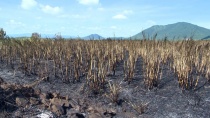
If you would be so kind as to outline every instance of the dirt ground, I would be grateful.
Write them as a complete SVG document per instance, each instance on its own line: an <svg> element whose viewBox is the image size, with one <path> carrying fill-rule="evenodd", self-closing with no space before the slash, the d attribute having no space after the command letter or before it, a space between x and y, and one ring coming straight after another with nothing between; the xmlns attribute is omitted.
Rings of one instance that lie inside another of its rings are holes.
<svg viewBox="0 0 210 118"><path fill-rule="evenodd" d="M34 75L25 75L19 70L15 71L4 64L0 64L0 86L0 117L6 117L43 118L57 117L62 118L138 118L206 118L210 117L210 84L206 82L205 78L201 78L198 85L198 89L195 91L180 90L175 74L167 66L163 65L162 68L163 74L158 87L151 90L145 89L144 83L143 79L144 79L141 59L138 59L134 79L129 85L126 81L123 81L123 63L121 63L117 66L116 75L110 75L107 77L107 81L112 81L112 83L116 83L120 87L118 103L112 103L110 99L106 95L110 90L103 91L99 94L95 94L89 90L85 83L85 77L82 77L81 82L71 83L63 83L61 79L50 76L48 81L44 80L33 86L27 86L36 81L38 81L38 77Z"/></svg>

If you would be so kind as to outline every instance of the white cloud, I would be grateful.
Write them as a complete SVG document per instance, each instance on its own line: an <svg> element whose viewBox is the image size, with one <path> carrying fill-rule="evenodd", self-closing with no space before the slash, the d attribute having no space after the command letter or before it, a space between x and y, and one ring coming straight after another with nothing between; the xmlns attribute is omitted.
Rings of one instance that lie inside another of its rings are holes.
<svg viewBox="0 0 210 118"><path fill-rule="evenodd" d="M85 5L95 5L99 4L99 0L78 0L79 3Z"/></svg>
<svg viewBox="0 0 210 118"><path fill-rule="evenodd" d="M23 27L24 23L16 21L12 19L12 21L11 19L8 23L7 21L7 24L14 25L22 25Z"/></svg>
<svg viewBox="0 0 210 118"><path fill-rule="evenodd" d="M59 7L53 7L49 5L45 5L44 7L44 5L40 5L41 8L44 13L55 15L56 14L58 14L63 10Z"/></svg>
<svg viewBox="0 0 210 118"><path fill-rule="evenodd" d="M117 29L117 27L116 26L112 26L109 28L113 29Z"/></svg>
<svg viewBox="0 0 210 118"><path fill-rule="evenodd" d="M101 30L101 28L96 26L94 27L87 27L88 30Z"/></svg>
<svg viewBox="0 0 210 118"><path fill-rule="evenodd" d="M71 15L67 14L63 14L57 17L64 18L69 18L82 19L86 18L88 17L84 15L74 14Z"/></svg>
<svg viewBox="0 0 210 118"><path fill-rule="evenodd" d="M87 18L87 17L82 15L76 14L70 16L73 18L75 18L82 19Z"/></svg>
<svg viewBox="0 0 210 118"><path fill-rule="evenodd" d="M22 8L25 9L30 9L36 6L37 4L38 3L34 0L22 0L21 5Z"/></svg>
<svg viewBox="0 0 210 118"><path fill-rule="evenodd" d="M14 29L18 28L22 28L26 26L24 23L17 21L16 21L12 19L7 22L6 23L9 27Z"/></svg>
<svg viewBox="0 0 210 118"><path fill-rule="evenodd" d="M114 19L127 19L127 15L133 14L133 11L131 10L124 10L124 11L112 17Z"/></svg>
<svg viewBox="0 0 210 118"><path fill-rule="evenodd" d="M70 15L64 14L60 15L57 17L64 18L70 18Z"/></svg>
<svg viewBox="0 0 210 118"><path fill-rule="evenodd" d="M126 18L128 17L123 14L118 14L112 17L114 19L128 19Z"/></svg>
<svg viewBox="0 0 210 118"><path fill-rule="evenodd" d="M128 14L133 14L133 11L131 10L125 10L124 9L123 14L130 15Z"/></svg>
<svg viewBox="0 0 210 118"><path fill-rule="evenodd" d="M105 11L105 8L101 7L99 7L98 10L101 11Z"/></svg>

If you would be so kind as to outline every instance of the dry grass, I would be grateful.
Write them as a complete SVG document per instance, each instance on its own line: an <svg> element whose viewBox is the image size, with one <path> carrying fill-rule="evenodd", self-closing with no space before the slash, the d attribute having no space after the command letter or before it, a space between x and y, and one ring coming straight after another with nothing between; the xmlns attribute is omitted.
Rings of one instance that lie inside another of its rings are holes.
<svg viewBox="0 0 210 118"><path fill-rule="evenodd" d="M160 82L162 74L162 70L161 66L165 64L171 67L174 71L178 78L177 82L179 83L180 88L189 90L197 88L200 76L205 77L207 81L210 81L210 41L196 41L192 40L186 41L175 41L139 40L88 40L65 40L61 39L57 40L47 39L35 39L23 40L8 39L4 40L1 40L0 51L0 61L5 63L15 69L21 69L26 74L33 74L37 75L41 78L51 75L61 79L65 82L80 82L81 77L85 76L87 85L94 91L99 91L105 88L108 81L107 79L107 75L115 75L116 69L120 62L124 62L124 80L128 81L129 84L132 81L136 74L143 74L144 76L145 88L150 89L158 86ZM138 57L143 59L143 67L144 73L135 73L137 61ZM190 75L195 74L199 75L196 78Z"/></svg>
<svg viewBox="0 0 210 118"><path fill-rule="evenodd" d="M138 102L138 104L130 103L132 102L126 102L140 115L144 113L145 113L148 108L148 104L150 103L144 103Z"/></svg>
<svg viewBox="0 0 210 118"><path fill-rule="evenodd" d="M110 81L109 82L109 90L110 88L109 92L110 90L109 94L106 94L106 98L107 96L113 103L117 103L118 105L119 96L121 88L119 84L113 83Z"/></svg>

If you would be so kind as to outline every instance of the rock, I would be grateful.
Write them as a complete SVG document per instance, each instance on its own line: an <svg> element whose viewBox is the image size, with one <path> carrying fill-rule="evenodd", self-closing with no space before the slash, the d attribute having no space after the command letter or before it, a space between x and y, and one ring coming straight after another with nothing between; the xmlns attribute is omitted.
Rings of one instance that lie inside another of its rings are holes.
<svg viewBox="0 0 210 118"><path fill-rule="evenodd" d="M81 113L78 113L80 112L74 109L69 109L71 110L67 110L67 115L68 117L66 118L85 118L85 114ZM90 117L89 116L89 118L90 118ZM99 118L100 118L100 117L99 116Z"/></svg>
<svg viewBox="0 0 210 118"><path fill-rule="evenodd" d="M71 106L68 100L63 99L53 98L54 99L50 99L50 102L51 104L63 106L68 108L71 107Z"/></svg>
<svg viewBox="0 0 210 118"><path fill-rule="evenodd" d="M34 89L34 94L38 96L41 94L41 90L37 88L38 89Z"/></svg>
<svg viewBox="0 0 210 118"><path fill-rule="evenodd" d="M103 113L106 111L103 107L96 107L95 109L98 111L96 112Z"/></svg>
<svg viewBox="0 0 210 118"><path fill-rule="evenodd" d="M98 113L92 113L88 115L89 117L90 118L103 118L101 117L103 116Z"/></svg>
<svg viewBox="0 0 210 118"><path fill-rule="evenodd" d="M47 99L48 98L48 94L44 93L40 93L42 94L39 94L40 99Z"/></svg>
<svg viewBox="0 0 210 118"><path fill-rule="evenodd" d="M17 106L22 107L26 107L28 105L29 101L27 99L19 97L16 97L16 102Z"/></svg>
<svg viewBox="0 0 210 118"><path fill-rule="evenodd" d="M67 94L65 97L66 100L69 100L69 96Z"/></svg>
<svg viewBox="0 0 210 118"><path fill-rule="evenodd" d="M68 111L67 109L67 114L68 118L72 118L75 117L78 118L76 117L76 113L77 113L79 112L74 109L69 109Z"/></svg>
<svg viewBox="0 0 210 118"><path fill-rule="evenodd" d="M61 104L60 99L56 98L52 98L51 100L50 98L50 103L54 105L58 105L62 106L64 104Z"/></svg>
<svg viewBox="0 0 210 118"><path fill-rule="evenodd" d="M87 112L91 113L95 113L95 109L94 111L93 107L89 107L87 110Z"/></svg>
<svg viewBox="0 0 210 118"><path fill-rule="evenodd" d="M52 112L56 113L59 117L60 116L64 114L64 110L62 106L58 105L52 105L51 108Z"/></svg>
<svg viewBox="0 0 210 118"><path fill-rule="evenodd" d="M56 92L52 93L52 94L54 98L58 98L59 97L59 93Z"/></svg>
<svg viewBox="0 0 210 118"><path fill-rule="evenodd" d="M70 103L68 102L70 101L64 100L63 99L63 104L64 102L63 106L68 108L72 107Z"/></svg>
<svg viewBox="0 0 210 118"><path fill-rule="evenodd" d="M32 97L30 97L30 101L29 99L30 104L35 105L39 104L40 101L36 98Z"/></svg>
<svg viewBox="0 0 210 118"><path fill-rule="evenodd" d="M11 86L7 85L9 84L4 83L0 84L0 87L3 89L7 89Z"/></svg>
<svg viewBox="0 0 210 118"><path fill-rule="evenodd" d="M112 108L105 111L107 112L104 112L104 115L107 117L112 117L116 115L116 110Z"/></svg>
<svg viewBox="0 0 210 118"><path fill-rule="evenodd" d="M113 108L106 110L110 113L116 114L117 110Z"/></svg>
<svg viewBox="0 0 210 118"><path fill-rule="evenodd" d="M23 113L19 110L17 110L17 112L16 110L14 114L15 118L19 118L23 116Z"/></svg>
<svg viewBox="0 0 210 118"><path fill-rule="evenodd" d="M103 113L105 111L101 108L94 108L90 106L89 108L88 106L87 112L90 113Z"/></svg>
<svg viewBox="0 0 210 118"><path fill-rule="evenodd" d="M41 99L41 104L42 102L45 107L49 107L50 105L50 101L47 99Z"/></svg>

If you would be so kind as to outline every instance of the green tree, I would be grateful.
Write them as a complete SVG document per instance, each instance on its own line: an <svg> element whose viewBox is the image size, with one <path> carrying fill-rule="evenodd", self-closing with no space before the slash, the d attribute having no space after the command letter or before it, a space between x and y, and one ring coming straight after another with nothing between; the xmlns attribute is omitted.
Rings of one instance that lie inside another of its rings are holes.
<svg viewBox="0 0 210 118"><path fill-rule="evenodd" d="M6 38L6 32L2 29L4 28L0 28L0 40L2 40Z"/></svg>
<svg viewBox="0 0 210 118"><path fill-rule="evenodd" d="M32 40L36 40L41 39L41 34L40 34L36 32L34 32L33 34L32 32L31 38Z"/></svg>

